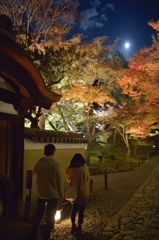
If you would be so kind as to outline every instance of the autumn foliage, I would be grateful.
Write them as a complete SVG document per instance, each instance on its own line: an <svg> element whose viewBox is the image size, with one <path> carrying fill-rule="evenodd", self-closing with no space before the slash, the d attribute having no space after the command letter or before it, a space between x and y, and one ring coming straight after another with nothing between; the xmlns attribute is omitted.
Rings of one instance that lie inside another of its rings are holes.
<svg viewBox="0 0 159 240"><path fill-rule="evenodd" d="M144 106L142 107L148 107L157 106L159 102L158 100L159 96L159 63L158 59L159 51L159 38L157 37L158 38L153 37L153 41L151 46L147 48L146 47L142 49L133 56L129 61L129 69L124 70L124 76L119 80L119 84L123 90L123 94L127 94L130 96L136 101L140 101L144 102ZM149 24L154 27L154 28L159 30L159 24L150 22Z"/></svg>
<svg viewBox="0 0 159 240"><path fill-rule="evenodd" d="M158 59L159 53L159 37L158 33L159 29L159 21L155 22L150 21L149 24L152 27L157 31L157 36L152 38L152 44L150 47L146 47L142 49L133 56L129 61L129 69L124 70L122 78L118 82L122 89L122 93L127 95L131 97L138 104L138 108L136 110L136 114L142 113L140 131L142 128L144 134L145 131L145 136L149 135L150 136L154 134L153 130L159 120L159 90L159 63ZM134 127L131 127L130 131L137 134L138 130Z"/></svg>
<svg viewBox="0 0 159 240"><path fill-rule="evenodd" d="M159 119L159 32L159 21L147 23L157 31L157 36L152 38L152 46L143 48L130 59L128 64L122 56L113 49L118 40L117 38L113 45L107 45L107 36L100 36L90 41L84 41L86 37L81 34L74 35L70 38L66 37L73 25L74 21L79 19L77 8L79 4L77 0L34 0L30 1L26 0L1 0L0 9L0 14L5 14L12 19L17 42L25 51L39 70L47 87L52 91L56 92L62 95L61 101L52 107L49 113L39 107L38 111L34 112L36 121L41 114L46 115L45 113L51 116L48 120L54 130L76 131L81 123L85 126L85 131L90 144L93 138L105 131L111 128L117 130L121 134L129 152L129 139L144 138L151 135L155 130L158 125ZM30 111L30 116L34 113Z"/></svg>
<svg viewBox="0 0 159 240"><path fill-rule="evenodd" d="M92 105L93 102L95 102L101 106L106 102L116 103L116 101L107 94L105 90L104 92L100 87L96 86L93 86L89 84L85 84L78 82L76 82L69 90L62 93L62 99L66 98L70 98L72 99L74 98L79 99L80 102L87 103L87 107L88 106Z"/></svg>

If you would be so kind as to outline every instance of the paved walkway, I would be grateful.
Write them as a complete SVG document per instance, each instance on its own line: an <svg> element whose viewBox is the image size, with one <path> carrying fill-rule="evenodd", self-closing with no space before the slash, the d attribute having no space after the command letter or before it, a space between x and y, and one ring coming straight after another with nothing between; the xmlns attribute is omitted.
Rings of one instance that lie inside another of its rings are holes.
<svg viewBox="0 0 159 240"><path fill-rule="evenodd" d="M159 240L159 166L157 166L153 172L143 184L135 193L133 196L119 212L108 224L104 230L106 239L117 240L121 240L119 239L126 240Z"/></svg>

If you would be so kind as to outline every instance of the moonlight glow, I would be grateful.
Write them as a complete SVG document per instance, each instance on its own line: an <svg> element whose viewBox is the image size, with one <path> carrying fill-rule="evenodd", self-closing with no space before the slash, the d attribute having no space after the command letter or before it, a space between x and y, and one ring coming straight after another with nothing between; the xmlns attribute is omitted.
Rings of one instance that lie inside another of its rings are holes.
<svg viewBox="0 0 159 240"><path fill-rule="evenodd" d="M129 48L130 44L128 43L126 43L125 46L125 48Z"/></svg>

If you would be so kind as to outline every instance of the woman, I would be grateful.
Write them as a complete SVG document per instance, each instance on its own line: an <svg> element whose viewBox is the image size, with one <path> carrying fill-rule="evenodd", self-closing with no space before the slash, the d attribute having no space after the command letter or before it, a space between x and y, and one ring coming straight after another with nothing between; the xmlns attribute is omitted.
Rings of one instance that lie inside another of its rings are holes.
<svg viewBox="0 0 159 240"><path fill-rule="evenodd" d="M77 153L78 154L75 154L70 163L70 165L66 170L66 179L68 183L72 186L73 185L75 180L75 176L77 173L78 172L79 179L78 180L78 192L77 199L74 201L70 203L72 203L71 218L72 226L71 230L71 234L75 234L79 235L82 234L82 226L84 218L84 214L85 208L87 204L89 195L90 195L89 184L90 177L88 169L85 163L85 160L81 154ZM75 219L76 221L77 210L78 212L78 226L76 227Z"/></svg>

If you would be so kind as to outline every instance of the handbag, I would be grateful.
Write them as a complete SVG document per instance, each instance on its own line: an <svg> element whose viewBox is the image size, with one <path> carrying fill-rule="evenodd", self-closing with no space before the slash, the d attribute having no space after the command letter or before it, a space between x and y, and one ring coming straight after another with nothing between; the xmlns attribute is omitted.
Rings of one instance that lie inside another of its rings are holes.
<svg viewBox="0 0 159 240"><path fill-rule="evenodd" d="M69 186L66 191L65 194L65 199L72 202L73 200L74 202L77 198L78 190L78 185L74 184L73 186Z"/></svg>
<svg viewBox="0 0 159 240"><path fill-rule="evenodd" d="M78 192L78 185L79 179L80 169L77 168L76 170L75 181L73 185L68 187L65 193L65 199L72 202L73 200L74 202L77 198Z"/></svg>

